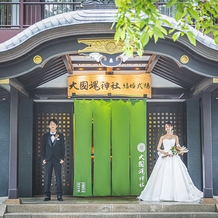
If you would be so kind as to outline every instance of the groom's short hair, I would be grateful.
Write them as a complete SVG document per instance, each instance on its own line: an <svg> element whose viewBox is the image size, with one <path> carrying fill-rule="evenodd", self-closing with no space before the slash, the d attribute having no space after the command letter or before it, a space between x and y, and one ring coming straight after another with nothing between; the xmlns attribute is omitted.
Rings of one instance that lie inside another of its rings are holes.
<svg viewBox="0 0 218 218"><path fill-rule="evenodd" d="M52 118L53 119L49 119L48 124L49 126L51 122L53 122L57 125L58 125L58 121L56 119Z"/></svg>

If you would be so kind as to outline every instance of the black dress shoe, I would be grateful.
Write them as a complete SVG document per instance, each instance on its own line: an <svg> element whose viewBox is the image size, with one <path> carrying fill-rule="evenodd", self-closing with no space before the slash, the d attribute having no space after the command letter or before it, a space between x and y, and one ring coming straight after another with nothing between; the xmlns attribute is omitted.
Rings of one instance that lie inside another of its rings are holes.
<svg viewBox="0 0 218 218"><path fill-rule="evenodd" d="M63 200L62 196L57 196L57 200L59 201L63 201Z"/></svg>
<svg viewBox="0 0 218 218"><path fill-rule="evenodd" d="M42 201L47 201L51 200L50 196L45 196L44 200Z"/></svg>

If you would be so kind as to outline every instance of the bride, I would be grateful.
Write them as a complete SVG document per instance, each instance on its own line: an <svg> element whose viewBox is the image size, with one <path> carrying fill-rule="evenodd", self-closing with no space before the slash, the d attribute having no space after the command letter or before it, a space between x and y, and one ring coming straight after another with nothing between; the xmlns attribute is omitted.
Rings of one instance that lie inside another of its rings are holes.
<svg viewBox="0 0 218 218"><path fill-rule="evenodd" d="M203 193L195 187L189 174L186 167L177 153L179 152L174 153L171 148L176 145L176 148L180 148L178 136L172 133L173 126L169 121L165 125L166 134L161 137L158 144L157 148L159 157L154 167L146 186L138 198L139 200L146 201L179 201L186 202L199 201L203 197ZM161 149L162 143L164 148L165 149ZM179 153L183 154L185 151Z"/></svg>

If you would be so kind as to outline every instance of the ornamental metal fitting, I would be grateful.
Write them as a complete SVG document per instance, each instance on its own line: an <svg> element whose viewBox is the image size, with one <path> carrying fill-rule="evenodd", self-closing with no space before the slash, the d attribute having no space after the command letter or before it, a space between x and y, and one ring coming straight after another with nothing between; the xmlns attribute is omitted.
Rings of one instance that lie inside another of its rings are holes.
<svg viewBox="0 0 218 218"><path fill-rule="evenodd" d="M41 64L42 61L42 57L39 55L35 55L33 58L33 62L36 64Z"/></svg>
<svg viewBox="0 0 218 218"><path fill-rule="evenodd" d="M114 67L118 66L123 62L125 62L128 58L129 57L125 56L123 48L124 48L124 43L120 41L121 42L117 42L113 39L106 38L104 39L78 39L79 44L80 43L84 43L88 46L81 50L78 50L78 53L82 55L88 56L95 59L96 61L101 63L103 66L110 67Z"/></svg>
<svg viewBox="0 0 218 218"><path fill-rule="evenodd" d="M106 38L104 39L78 39L78 43L82 43L87 45L88 46L83 49L78 51L79 53L96 52L111 54L122 53L124 52L124 43L120 41L121 42L117 42L113 39Z"/></svg>
<svg viewBox="0 0 218 218"><path fill-rule="evenodd" d="M182 55L180 58L180 62L183 64L187 64L189 61L189 57L186 55Z"/></svg>

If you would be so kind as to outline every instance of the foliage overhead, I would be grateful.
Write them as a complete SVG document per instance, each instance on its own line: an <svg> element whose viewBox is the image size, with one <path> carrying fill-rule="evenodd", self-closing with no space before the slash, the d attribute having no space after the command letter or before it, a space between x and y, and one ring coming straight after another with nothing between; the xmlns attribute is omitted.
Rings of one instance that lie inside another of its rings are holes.
<svg viewBox="0 0 218 218"><path fill-rule="evenodd" d="M115 0L115 3L118 10L115 17L117 22L112 25L116 25L116 32L114 37L116 41L120 40L124 41L124 49L127 56L131 56L136 51L140 56L143 54L144 48L151 38L156 43L160 38L162 39L169 35L175 42L180 36L186 35L192 44L196 46L196 40L195 36L191 30L190 25L204 34L213 37L216 44L218 44L218 0L167 0L161 1L165 8L171 9L172 13L170 16L174 18L177 22L176 26L174 26L161 15L161 13L156 6L161 4L156 0Z"/></svg>

